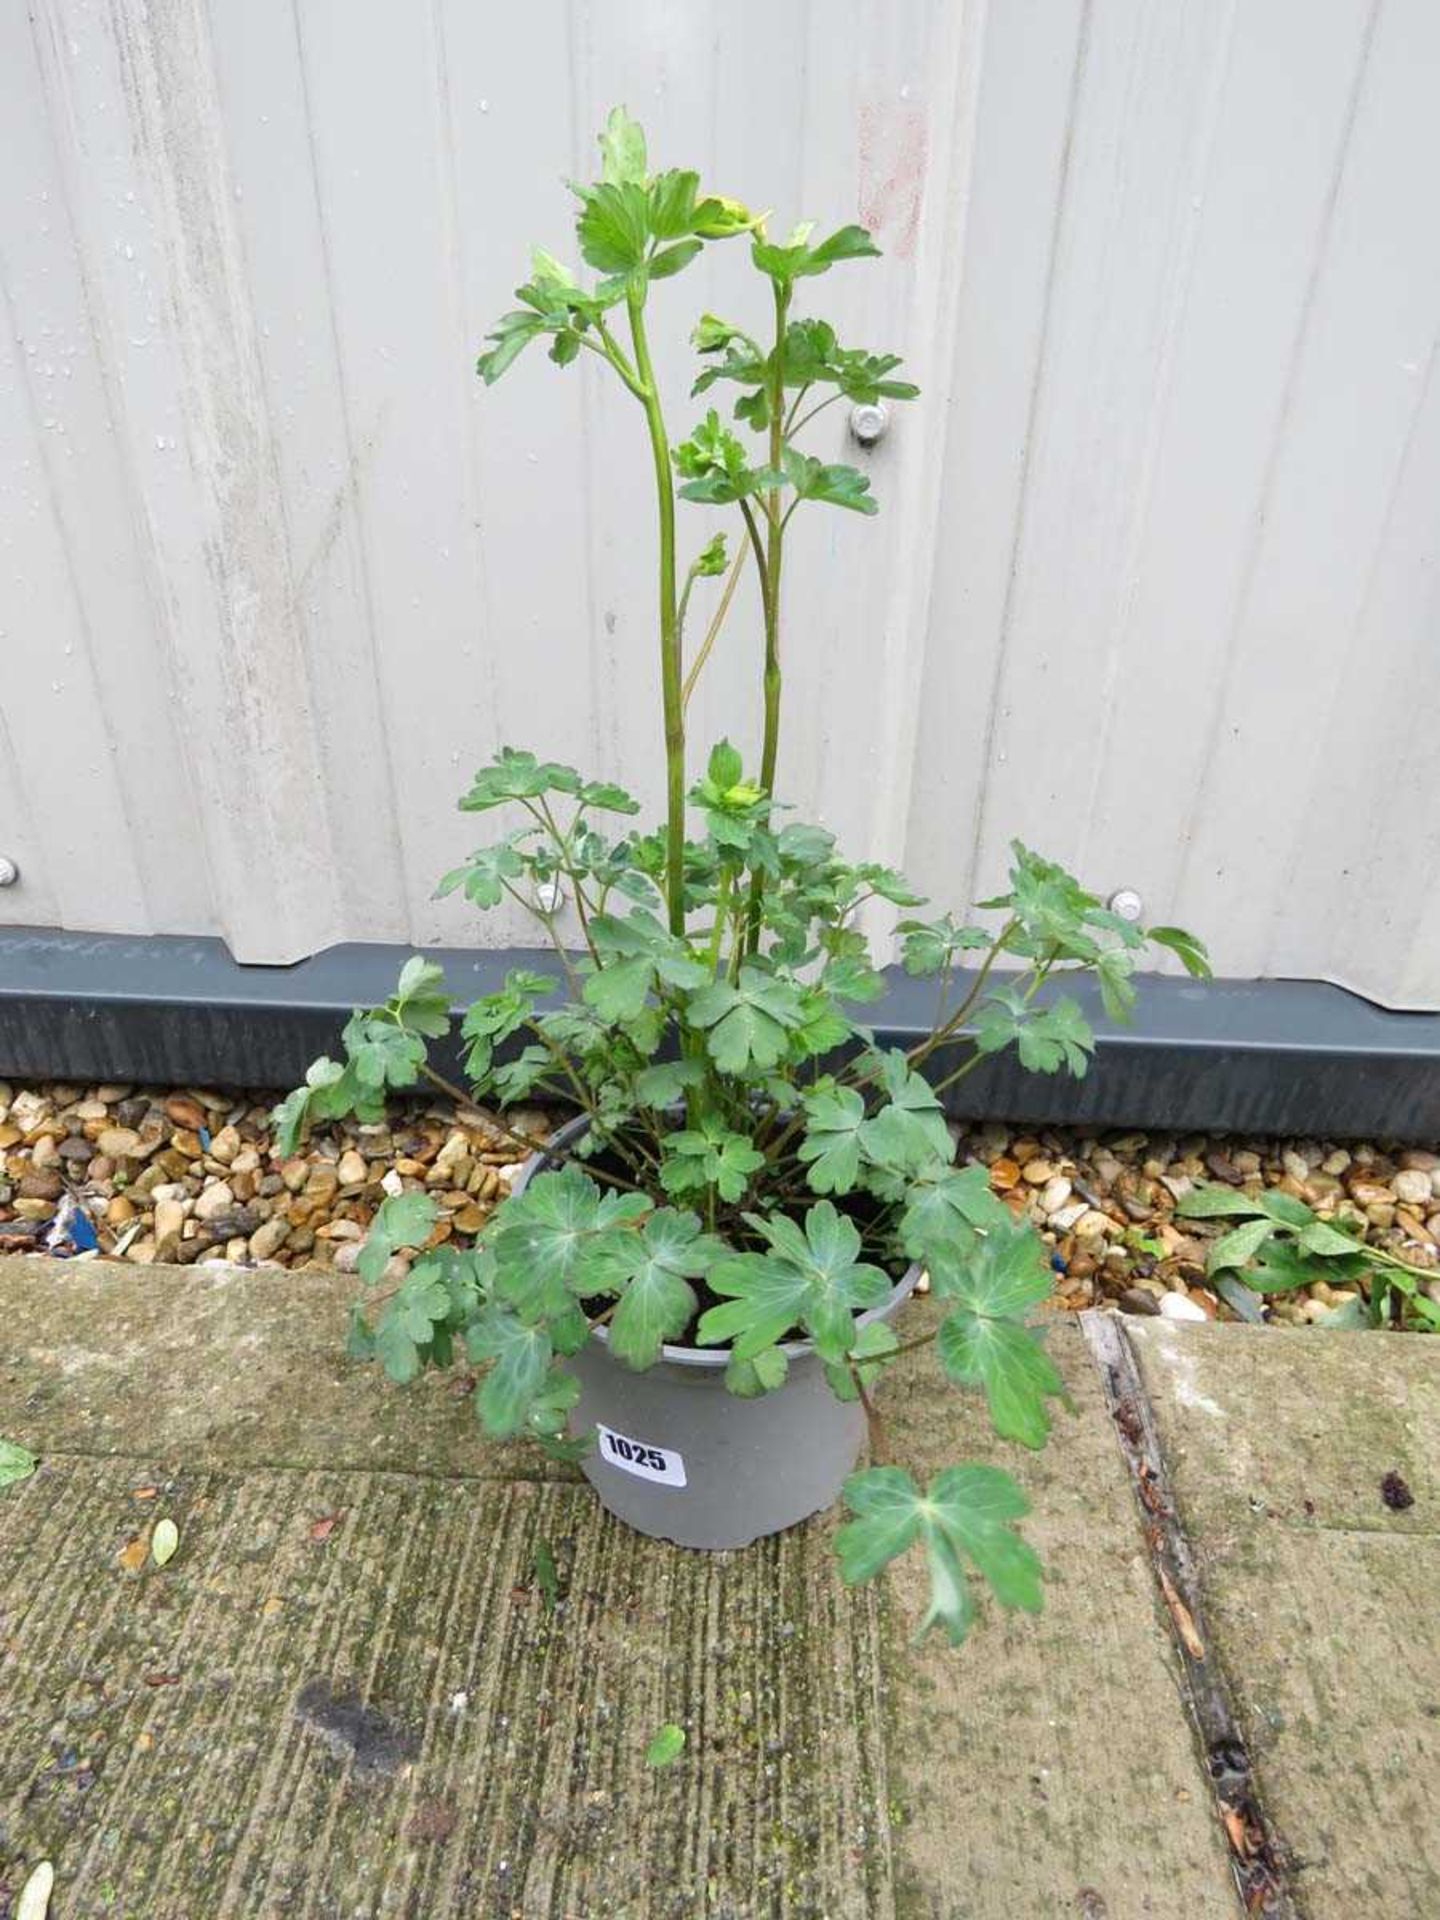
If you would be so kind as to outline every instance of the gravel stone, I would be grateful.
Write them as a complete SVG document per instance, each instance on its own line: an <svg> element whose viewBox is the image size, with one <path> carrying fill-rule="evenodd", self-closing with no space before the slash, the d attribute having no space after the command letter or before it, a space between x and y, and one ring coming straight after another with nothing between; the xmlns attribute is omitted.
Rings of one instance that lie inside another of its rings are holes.
<svg viewBox="0 0 1440 1920"><path fill-rule="evenodd" d="M208 1223L216 1220L234 1208L235 1196L230 1186L224 1182L216 1182L203 1190L195 1202L195 1214L198 1219Z"/></svg>

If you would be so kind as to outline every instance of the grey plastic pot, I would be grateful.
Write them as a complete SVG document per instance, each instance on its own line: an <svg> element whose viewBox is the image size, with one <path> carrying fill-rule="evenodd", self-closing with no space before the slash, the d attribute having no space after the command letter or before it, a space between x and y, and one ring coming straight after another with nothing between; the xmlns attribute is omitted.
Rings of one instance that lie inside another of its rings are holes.
<svg viewBox="0 0 1440 1920"><path fill-rule="evenodd" d="M644 1534L688 1547L714 1550L740 1547L796 1524L832 1505L858 1457L866 1426L862 1408L834 1397L810 1341L786 1343L789 1371L783 1387L756 1399L740 1399L724 1385L727 1352L667 1345L655 1367L639 1373L614 1360L603 1328L598 1328L584 1350L564 1363L581 1383L581 1397L572 1415L572 1432L595 1432L597 1444L581 1465L606 1510ZM860 1324L891 1320L914 1291L921 1269L913 1265L881 1305L860 1317ZM551 1162L543 1149L526 1163L513 1186L517 1192ZM574 1138L589 1124L584 1118L569 1123L554 1136L558 1145Z"/></svg>

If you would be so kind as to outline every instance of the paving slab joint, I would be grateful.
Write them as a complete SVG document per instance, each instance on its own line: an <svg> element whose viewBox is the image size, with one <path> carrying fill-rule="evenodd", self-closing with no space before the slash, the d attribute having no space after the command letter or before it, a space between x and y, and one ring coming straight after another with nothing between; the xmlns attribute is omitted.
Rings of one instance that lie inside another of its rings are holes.
<svg viewBox="0 0 1440 1920"><path fill-rule="evenodd" d="M1226 1843L1243 1911L1277 1920L1305 1920L1293 1888L1292 1854L1261 1803L1247 1742L1207 1626L1197 1563L1176 1505L1151 1404L1121 1317L1091 1310L1080 1315L1081 1328L1100 1377L1106 1400L1139 1509L1142 1533L1184 1681L1185 1696Z"/></svg>

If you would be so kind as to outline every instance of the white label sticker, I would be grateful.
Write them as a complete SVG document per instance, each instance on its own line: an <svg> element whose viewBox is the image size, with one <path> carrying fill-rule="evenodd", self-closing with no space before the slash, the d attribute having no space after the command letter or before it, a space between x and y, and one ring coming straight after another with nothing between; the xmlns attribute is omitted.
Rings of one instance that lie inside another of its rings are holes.
<svg viewBox="0 0 1440 1920"><path fill-rule="evenodd" d="M611 1465L634 1476L654 1483L683 1488L687 1483L684 1461L679 1452L636 1440L621 1434L597 1422L598 1449L601 1457Z"/></svg>

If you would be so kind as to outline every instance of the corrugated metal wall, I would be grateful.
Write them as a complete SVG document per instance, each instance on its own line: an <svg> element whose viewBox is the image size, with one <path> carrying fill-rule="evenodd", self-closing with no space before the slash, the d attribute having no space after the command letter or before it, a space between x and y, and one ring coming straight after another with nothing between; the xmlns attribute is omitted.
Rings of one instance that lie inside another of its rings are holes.
<svg viewBox="0 0 1440 1920"><path fill-rule="evenodd" d="M593 131L616 99L644 117L661 161L700 163L708 183L793 218L865 219L888 255L815 286L848 336L905 353L926 392L872 456L880 518L815 514L799 540L789 608L788 798L953 901L993 889L1015 833L1208 935L1226 972L1329 977L1392 1005L1440 1007L1440 642L1435 561L1440 515L1439 11L1430 0L698 0L493 7L454 0L42 0L0 9L0 80L7 158L0 227L5 323L0 341L0 845L24 874L0 899L0 921L222 934L242 960L287 961L342 938L500 942L519 929L429 898L434 878L473 841L452 800L495 743L525 743L658 794L646 452L635 407L587 364L558 373L536 354L487 394L470 368L535 239L566 251L569 175L590 174ZM742 602L698 705L697 737L755 738L756 609ZM655 298L678 343L703 305L745 313L756 294L739 252L719 249ZM691 424L685 349L666 354L676 437ZM855 458L836 408L815 450Z"/></svg>

